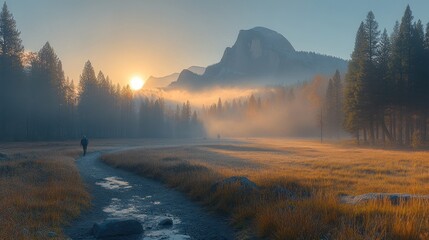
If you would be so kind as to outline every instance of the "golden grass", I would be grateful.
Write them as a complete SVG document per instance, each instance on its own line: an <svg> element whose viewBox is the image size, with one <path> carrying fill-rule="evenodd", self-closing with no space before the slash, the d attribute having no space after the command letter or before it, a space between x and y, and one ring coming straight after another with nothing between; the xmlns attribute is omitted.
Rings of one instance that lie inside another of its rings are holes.
<svg viewBox="0 0 429 240"><path fill-rule="evenodd" d="M82 153L78 140L65 142L22 142L0 143L0 240L13 239L66 239L61 228L68 224L70 220L78 216L82 210L90 206L90 196L81 179L74 160ZM90 139L89 152L115 148L125 146L139 146L149 141L153 144L164 142L159 140L118 139L104 140L96 140ZM48 232L55 232L57 237L48 237ZM6 160L3 154L8 155Z"/></svg>
<svg viewBox="0 0 429 240"><path fill-rule="evenodd" d="M2 154L6 153L9 159L0 161L0 239L65 239L62 229L71 219L77 217L83 209L89 207L90 199L89 194L80 178L79 173L73 160L80 153L79 149L70 145L58 143L58 145L51 143L45 144L23 144L2 144ZM50 232L56 232L55 237L48 237Z"/></svg>
<svg viewBox="0 0 429 240"><path fill-rule="evenodd" d="M406 151L371 149L320 143L302 140L270 139L247 139L238 144L229 144L138 150L112 154L104 156L103 160L109 164L160 180L189 194L192 198L200 200L212 208L230 215L234 226L251 231L259 237L277 239L429 239L429 210L427 201L413 200L394 205L389 201L371 201L365 204L351 205L340 203L339 194L355 195L372 192L429 194L429 151ZM246 176L262 188L259 192L251 194L241 192L238 186L228 186L211 193L210 186L221 179L229 176ZM272 189L280 186L294 193L294 198L276 196Z"/></svg>

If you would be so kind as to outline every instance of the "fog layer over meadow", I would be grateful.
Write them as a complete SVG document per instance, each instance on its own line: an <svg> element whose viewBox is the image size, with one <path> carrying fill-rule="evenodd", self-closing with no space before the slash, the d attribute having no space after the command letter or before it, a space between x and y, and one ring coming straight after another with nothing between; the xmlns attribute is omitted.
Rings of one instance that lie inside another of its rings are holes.
<svg viewBox="0 0 429 240"><path fill-rule="evenodd" d="M318 136L320 132L320 113L328 82L326 78L317 75L311 82L285 86L250 88L222 88L218 87L199 91L148 89L142 90L137 97L137 104L146 99L163 99L165 104L165 111L173 113L178 106L189 100L192 109L196 110L199 121L201 121L206 133L209 137L223 136L230 137L273 136L294 136L305 137Z"/></svg>

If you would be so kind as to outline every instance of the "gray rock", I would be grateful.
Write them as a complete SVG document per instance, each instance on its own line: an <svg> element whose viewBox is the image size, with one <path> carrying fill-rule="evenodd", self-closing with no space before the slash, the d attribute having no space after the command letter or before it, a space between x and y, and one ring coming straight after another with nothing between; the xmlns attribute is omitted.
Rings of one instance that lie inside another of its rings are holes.
<svg viewBox="0 0 429 240"><path fill-rule="evenodd" d="M93 227L93 235L97 238L101 238L119 236L124 236L138 234L142 234L144 230L141 224L138 220L132 219L127 219L111 218L107 219L100 223L95 223Z"/></svg>
<svg viewBox="0 0 429 240"><path fill-rule="evenodd" d="M234 184L238 184L240 185L240 189L247 192L249 191L253 191L258 190L258 186L253 182L248 179L247 177L241 176L234 176L229 178L223 179L223 180L212 185L210 189L211 192L216 192L217 190L218 189L226 186L227 185Z"/></svg>
<svg viewBox="0 0 429 240"><path fill-rule="evenodd" d="M163 228L170 227L173 225L173 220L169 218L166 218L162 220L158 223L158 227L159 226Z"/></svg>
<svg viewBox="0 0 429 240"><path fill-rule="evenodd" d="M355 196L351 196L347 195L340 196L340 201L347 204L355 204L364 203L373 200L388 200L390 201L392 205L398 205L402 202L404 202L408 201L412 199L429 201L429 195L417 195L413 194L393 193L369 193L360 195Z"/></svg>

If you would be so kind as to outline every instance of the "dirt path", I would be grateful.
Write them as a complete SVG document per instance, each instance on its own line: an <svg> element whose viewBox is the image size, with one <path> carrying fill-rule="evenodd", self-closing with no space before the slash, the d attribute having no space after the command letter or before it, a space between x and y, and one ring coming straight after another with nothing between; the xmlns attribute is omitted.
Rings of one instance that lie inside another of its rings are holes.
<svg viewBox="0 0 429 240"><path fill-rule="evenodd" d="M73 222L71 226L65 229L65 233L72 239L94 239L89 231L94 223L110 217L133 217L138 219L142 222L145 232L143 236L133 239L142 239L146 240L157 239L233 239L234 233L227 223L227 219L218 216L207 212L202 207L188 199L181 193L166 187L160 183L118 169L112 168L102 163L98 159L102 153L96 152L88 155L77 160L77 165L83 178L89 189L93 198L92 202L93 207L82 214L80 218ZM159 221L166 217L173 219L173 227L166 229L160 229L157 225Z"/></svg>

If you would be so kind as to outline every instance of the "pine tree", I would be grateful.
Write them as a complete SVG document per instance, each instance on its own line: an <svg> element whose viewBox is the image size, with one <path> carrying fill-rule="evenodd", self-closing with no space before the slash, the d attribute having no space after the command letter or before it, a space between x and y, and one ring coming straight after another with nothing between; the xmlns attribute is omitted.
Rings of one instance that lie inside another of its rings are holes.
<svg viewBox="0 0 429 240"><path fill-rule="evenodd" d="M346 75L346 83L345 94L344 111L345 115L344 122L344 128L355 135L358 143L359 143L360 137L359 131L362 128L364 119L363 114L362 98L363 98L362 88L363 76L362 70L365 64L367 59L365 55L366 44L365 46L366 33L364 29L364 23L362 22L357 32L355 42L355 46L348 67L348 71Z"/></svg>
<svg viewBox="0 0 429 240"><path fill-rule="evenodd" d="M24 131L26 123L25 114L27 101L25 101L26 95L22 62L21 61L24 49L20 37L20 33L16 27L16 23L6 4L4 2L0 16L0 99L0 112L2 113L0 116L0 138L16 139L24 137Z"/></svg>
<svg viewBox="0 0 429 240"><path fill-rule="evenodd" d="M379 106L377 104L377 87L379 79L377 78L376 69L376 61L378 49L380 32L378 29L378 24L372 11L370 11L367 16L366 20L364 24L365 38L364 47L365 45L365 54L367 59L363 68L361 69L363 77L362 86L362 93L364 94L363 101L363 110L368 123L365 127L365 130L368 129L372 145L375 143L374 125L377 117L376 117Z"/></svg>
<svg viewBox="0 0 429 240"><path fill-rule="evenodd" d="M394 84L391 77L390 70L389 66L391 57L391 45L389 36L385 28L380 39L378 51L377 56L377 76L378 80L375 89L376 89L375 93L376 105L378 106L377 113L378 118L377 119L381 127L382 131L382 138L385 143L385 136L387 136L392 143L393 139L392 136L387 127L385 121L385 115L391 116L391 112L393 111L394 88Z"/></svg>
<svg viewBox="0 0 429 240"><path fill-rule="evenodd" d="M77 97L76 88L73 80L69 80L67 77L66 82L65 94L66 98L66 117L64 118L66 122L66 128L67 134L65 135L69 138L73 138L76 137L76 122L77 118L76 105Z"/></svg>
<svg viewBox="0 0 429 240"><path fill-rule="evenodd" d="M36 58L32 62L29 83L32 90L30 93L31 97L31 102L33 130L40 130L32 133L39 138L50 139L63 137L65 130L64 119L66 118L67 106L66 82L62 68L62 64L51 45L47 42L38 53Z"/></svg>
<svg viewBox="0 0 429 240"><path fill-rule="evenodd" d="M364 23L362 22L357 33L354 52L352 54L352 58L349 64L349 70L346 76L345 107L345 128L355 133L359 142L359 132L362 128L365 142L367 141L367 131L369 134L371 144L375 144L375 139L378 134L378 127L379 111L380 107L379 102L379 90L380 80L377 75L377 62L379 50L379 44L380 32L378 29L378 24L375 20L374 14L369 12Z"/></svg>
<svg viewBox="0 0 429 240"><path fill-rule="evenodd" d="M424 56L425 61L421 63L422 67L426 70L422 73L424 74L424 78L426 81L426 86L424 90L427 94L429 91L429 23L427 23L426 28L426 30L424 42L424 52L425 58ZM421 137L422 135L422 140L425 141L427 140L427 126L426 122L428 117L429 105L429 101L428 99L429 97L426 93L426 99L424 102L423 106L424 112L423 110L422 128L422 132Z"/></svg>
<svg viewBox="0 0 429 240"><path fill-rule="evenodd" d="M380 32L378 29L378 24L375 19L375 17L372 11L370 11L367 16L366 20L364 24L364 30L366 33L365 38L366 36L366 44L367 50L366 48L367 53L368 61L373 62L374 62L377 56L377 50L379 42Z"/></svg>
<svg viewBox="0 0 429 240"><path fill-rule="evenodd" d="M427 117L426 118L427 109L426 107L429 100L428 94L429 86L429 80L426 73L427 71L425 51L425 37L423 25L419 19L418 21L413 24L412 39L411 47L410 74L411 89L410 90L410 106L409 114L413 116L409 116L408 128L410 128L409 133L409 138L418 136L423 138L421 139L417 139L419 142L425 138L425 128Z"/></svg>
<svg viewBox="0 0 429 240"><path fill-rule="evenodd" d="M337 138L341 137L340 136L341 128L343 120L343 85L341 79L340 73L337 69L332 79L333 83L333 88L334 92L333 94L334 102L334 110L333 115L334 113L334 119L333 124L334 128L333 129Z"/></svg>
<svg viewBox="0 0 429 240"><path fill-rule="evenodd" d="M181 117L181 119L186 126L189 122L191 118L191 111L190 102L188 101L185 103L183 103Z"/></svg>
<svg viewBox="0 0 429 240"><path fill-rule="evenodd" d="M425 76L426 66L424 66L425 60L425 51L424 34L423 25L419 19L417 22L413 24L412 38L411 49L410 72L410 77L412 86L411 87L411 95L412 99L410 100L412 105L420 109L423 107L423 103L427 100L426 98L427 92L425 91L427 88L426 84L428 81Z"/></svg>
<svg viewBox="0 0 429 240"><path fill-rule="evenodd" d="M16 23L5 2L3 6L2 10L0 14L0 54L3 66L10 67L14 69L21 70L22 66L21 58L24 50L20 37L20 33L16 27Z"/></svg>
<svg viewBox="0 0 429 240"><path fill-rule="evenodd" d="M98 108L96 99L97 91L97 80L94 69L90 61L87 61L84 66L84 68L80 77L79 87L80 89L78 108L79 115L80 117L81 133L90 136L97 136L97 129L98 123L96 122L97 118L97 113L95 112Z"/></svg>
<svg viewBox="0 0 429 240"><path fill-rule="evenodd" d="M413 18L411 10L408 5L400 22L398 33L393 43L394 55L393 54L395 65L395 79L398 92L395 94L398 100L398 107L399 111L398 116L399 123L398 124L398 133L397 140L399 144L405 143L407 146L410 142L410 123L411 119L409 118L411 89L412 85L412 79L410 78L411 68L412 38L413 26L412 22Z"/></svg>
<svg viewBox="0 0 429 240"><path fill-rule="evenodd" d="M217 108L217 112L218 116L222 116L221 115L223 111L223 107L221 98L218 98Z"/></svg>
<svg viewBox="0 0 429 240"><path fill-rule="evenodd" d="M426 26L425 41L425 49L427 53L429 50L429 24L428 22Z"/></svg>
<svg viewBox="0 0 429 240"><path fill-rule="evenodd" d="M322 130L325 130L325 132L328 136L332 136L333 129L334 125L333 120L335 114L334 111L334 99L335 101L334 92L334 88L332 79L329 79L328 86L326 91L324 107L321 109L324 110L324 113L321 113L321 117L325 119L321 119ZM324 124L322 124L323 121Z"/></svg>
<svg viewBox="0 0 429 240"><path fill-rule="evenodd" d="M340 133L343 120L343 92L340 74L338 70L337 70L334 75L332 79L329 79L328 85L326 93L324 106L323 109L325 112L321 114L324 116L323 123L326 134L331 137L335 136L338 138L340 137Z"/></svg>
<svg viewBox="0 0 429 240"><path fill-rule="evenodd" d="M133 133L135 133L134 128L137 122L135 118L133 108L134 110L133 97L133 93L129 85L127 85L121 89L121 124L120 122L121 129L121 136L126 137L134 137Z"/></svg>

